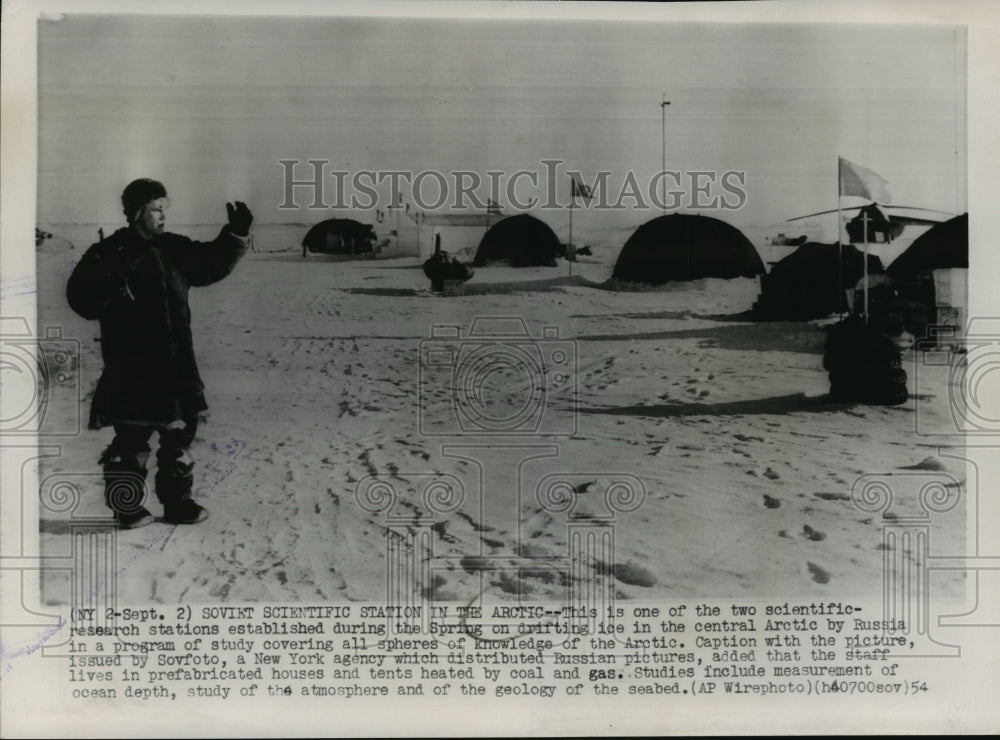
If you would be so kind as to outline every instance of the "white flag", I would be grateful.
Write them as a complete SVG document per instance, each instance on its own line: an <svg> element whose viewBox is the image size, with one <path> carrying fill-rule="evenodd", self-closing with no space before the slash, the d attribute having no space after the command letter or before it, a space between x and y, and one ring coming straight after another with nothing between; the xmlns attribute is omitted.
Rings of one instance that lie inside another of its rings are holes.
<svg viewBox="0 0 1000 740"><path fill-rule="evenodd" d="M840 195L850 195L862 197L883 204L891 204L891 196L887 188L888 182L879 175L871 170L852 163L840 156L839 159Z"/></svg>

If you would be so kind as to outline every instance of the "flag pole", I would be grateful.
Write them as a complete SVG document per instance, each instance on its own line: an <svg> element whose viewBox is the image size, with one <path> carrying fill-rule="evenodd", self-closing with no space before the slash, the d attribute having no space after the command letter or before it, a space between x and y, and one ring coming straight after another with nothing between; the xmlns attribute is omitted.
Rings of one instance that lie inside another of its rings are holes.
<svg viewBox="0 0 1000 740"><path fill-rule="evenodd" d="M576 189L575 182L571 176L571 202L569 206L569 236L566 253L568 268L568 275L572 277L572 255L573 251L572 234L572 218L575 202Z"/></svg>
<svg viewBox="0 0 1000 740"><path fill-rule="evenodd" d="M838 177L838 192L837 199L838 203L837 214L837 256L838 262L837 266L838 282L837 294L838 298L837 304L838 308L838 314L843 315L839 308L844 297L842 269L843 262L842 253L842 231L843 227L842 220L842 182L841 159L838 155L837 165Z"/></svg>
<svg viewBox="0 0 1000 740"><path fill-rule="evenodd" d="M670 105L670 101L666 101L665 94L663 92L661 103L661 137L662 141L661 158L661 171L663 195L662 208L663 212L666 213L666 185L665 180L666 164L665 146L666 148L665 125L665 114L666 106Z"/></svg>
<svg viewBox="0 0 1000 740"><path fill-rule="evenodd" d="M865 323L868 324L869 312L869 296L868 273L868 257L869 253L868 230L868 216L867 211L862 211L862 218L864 229L864 284L863 288L864 294L864 315Z"/></svg>

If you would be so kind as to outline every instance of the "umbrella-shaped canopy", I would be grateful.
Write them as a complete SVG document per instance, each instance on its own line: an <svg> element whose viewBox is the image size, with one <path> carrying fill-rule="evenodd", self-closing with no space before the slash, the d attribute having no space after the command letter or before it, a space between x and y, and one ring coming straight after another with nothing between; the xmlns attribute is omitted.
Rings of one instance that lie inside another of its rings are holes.
<svg viewBox="0 0 1000 740"><path fill-rule="evenodd" d="M502 219L489 228L481 241L476 254L474 264L478 266L498 261L506 261L513 267L536 266L556 266L556 257L560 252L560 244L557 236L549 226L540 220L528 214L520 214Z"/></svg>
<svg viewBox="0 0 1000 740"><path fill-rule="evenodd" d="M685 214L671 214L653 219L640 226L626 242L615 265L613 278L628 282L659 284L671 281L693 280L708 277L730 278L755 276L765 272L762 260L751 242L737 229L721 220L705 216Z"/></svg>
<svg viewBox="0 0 1000 740"><path fill-rule="evenodd" d="M762 291L752 313L754 320L807 320L849 310L845 293L847 289L855 287L864 274L865 255L854 246L809 242L774 265L770 273L762 278ZM884 272L880 259L874 255L868 255L868 275L875 275ZM838 250L840 254L840 268L838 273Z"/></svg>
<svg viewBox="0 0 1000 740"><path fill-rule="evenodd" d="M313 226L307 233L302 242L303 248L312 252L331 253L352 253L369 251L376 237L373 227L355 220L334 218L323 221Z"/></svg>
<svg viewBox="0 0 1000 740"><path fill-rule="evenodd" d="M887 271L894 278L914 276L922 272L945 268L968 268L968 214L963 214L934 226L915 240L905 252L892 262Z"/></svg>

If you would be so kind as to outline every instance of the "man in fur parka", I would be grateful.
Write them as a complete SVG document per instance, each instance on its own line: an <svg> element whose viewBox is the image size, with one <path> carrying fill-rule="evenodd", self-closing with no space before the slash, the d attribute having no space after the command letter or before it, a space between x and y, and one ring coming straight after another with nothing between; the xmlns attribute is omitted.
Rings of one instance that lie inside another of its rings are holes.
<svg viewBox="0 0 1000 740"><path fill-rule="evenodd" d="M196 434L199 414L207 409L192 343L188 288L213 284L228 275L246 251L252 216L245 203L226 204L229 220L215 240L203 244L165 230L165 211L170 206L164 186L155 180L139 179L129 184L120 197L128 224L89 249L74 269L67 286L68 304L84 318L99 320L104 369L93 396L89 428L114 427L115 436L101 458L105 483L105 501L121 528L128 529L150 524L154 519L142 502L152 433L159 433L155 492L164 509L163 522L186 525L204 520L208 512L192 499L193 464L189 448Z"/></svg>

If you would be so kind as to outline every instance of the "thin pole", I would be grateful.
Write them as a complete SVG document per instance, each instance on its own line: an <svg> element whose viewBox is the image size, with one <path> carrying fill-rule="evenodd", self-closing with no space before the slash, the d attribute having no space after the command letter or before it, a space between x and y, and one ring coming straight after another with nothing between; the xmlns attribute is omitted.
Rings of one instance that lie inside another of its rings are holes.
<svg viewBox="0 0 1000 740"><path fill-rule="evenodd" d="M863 211L862 217L864 229L864 285L863 289L864 293L864 315L865 323L868 324L869 310L869 297L868 274L868 257L869 253L868 232L868 216L867 211Z"/></svg>
<svg viewBox="0 0 1000 740"><path fill-rule="evenodd" d="M572 256L573 250L572 231L572 222L573 212L575 205L575 186L571 178L571 202L569 208L569 236L567 248L567 260L569 272L568 274L572 277Z"/></svg>
<svg viewBox="0 0 1000 740"><path fill-rule="evenodd" d="M665 180L666 164L665 145L666 147L665 126L665 114L666 106L670 105L670 101L666 100L664 92L661 104L661 126L662 148L661 170L662 186L663 193L662 202L662 210L666 213L666 184Z"/></svg>
<svg viewBox="0 0 1000 740"><path fill-rule="evenodd" d="M837 299L838 314L843 314L839 309L842 300L844 300L842 268L843 261L842 256L842 198L841 196L842 188L840 158L838 155L837 168L838 175L837 179L838 183L837 198L838 207L837 212L837 257L838 261L837 266L838 283L837 291L838 301Z"/></svg>
<svg viewBox="0 0 1000 740"><path fill-rule="evenodd" d="M954 84L953 88L954 108L954 119L955 123L954 130L955 136L954 145L955 167L956 205L956 213L961 214L965 210L960 193L961 187L961 183L959 177L959 108L958 95L959 88L958 65L958 35L957 30L954 33L953 78Z"/></svg>

